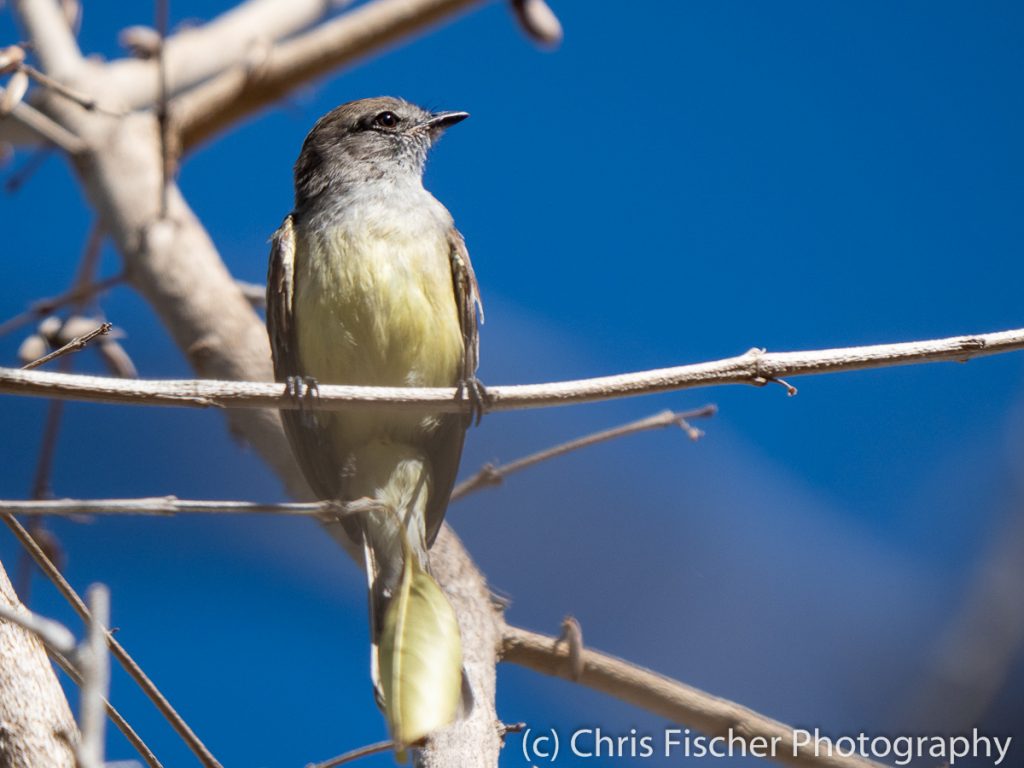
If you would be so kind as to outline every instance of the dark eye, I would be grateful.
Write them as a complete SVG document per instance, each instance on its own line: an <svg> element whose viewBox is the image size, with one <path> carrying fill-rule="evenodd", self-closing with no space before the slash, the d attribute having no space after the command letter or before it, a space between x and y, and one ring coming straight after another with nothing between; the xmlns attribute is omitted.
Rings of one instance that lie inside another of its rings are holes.
<svg viewBox="0 0 1024 768"><path fill-rule="evenodd" d="M394 113L390 111L386 111L377 115L374 120L375 125L386 128L393 128L400 122L400 118Z"/></svg>

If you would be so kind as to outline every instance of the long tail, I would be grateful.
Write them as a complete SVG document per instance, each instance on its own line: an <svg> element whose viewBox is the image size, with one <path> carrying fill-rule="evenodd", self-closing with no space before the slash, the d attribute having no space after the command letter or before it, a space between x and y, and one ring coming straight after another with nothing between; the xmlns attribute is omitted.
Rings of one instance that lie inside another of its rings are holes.
<svg viewBox="0 0 1024 768"><path fill-rule="evenodd" d="M371 636L371 672L378 701L385 714L392 737L400 749L420 742L429 734L451 723L456 718L462 686L462 652L458 623L452 607L429 570L423 515L429 487L428 470L423 456L405 445L374 443L357 458L361 470L373 467L368 479L379 481L360 491L382 503L382 509L367 513L361 521L365 565L368 582Z"/></svg>

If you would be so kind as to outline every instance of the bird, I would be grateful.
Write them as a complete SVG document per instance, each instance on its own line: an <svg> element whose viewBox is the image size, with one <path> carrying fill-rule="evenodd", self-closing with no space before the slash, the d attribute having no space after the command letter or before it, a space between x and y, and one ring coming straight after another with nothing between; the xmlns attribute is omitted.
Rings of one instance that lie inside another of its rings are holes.
<svg viewBox="0 0 1024 768"><path fill-rule="evenodd" d="M482 411L487 393L476 377L483 310L476 278L464 240L447 209L422 184L428 152L446 130L469 116L465 111L430 111L396 97L375 97L344 103L321 117L307 135L294 167L294 207L271 238L266 311L275 375L299 405L280 413L296 461L318 499L342 502L371 502L366 511L341 518L343 533L362 554L370 592L371 678L397 748L420 744L427 736L454 721L466 701L457 616L430 571L429 550L440 531L461 458L466 429ZM320 384L457 387L474 406L460 413L439 413L435 410L357 409L329 412L314 407Z"/></svg>

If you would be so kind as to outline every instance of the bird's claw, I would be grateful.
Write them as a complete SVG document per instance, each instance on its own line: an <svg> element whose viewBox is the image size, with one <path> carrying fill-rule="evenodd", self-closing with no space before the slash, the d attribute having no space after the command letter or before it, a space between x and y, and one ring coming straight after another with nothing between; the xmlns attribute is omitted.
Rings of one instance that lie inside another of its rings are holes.
<svg viewBox="0 0 1024 768"><path fill-rule="evenodd" d="M471 402L470 419L474 426L479 426L483 415L492 402L492 398L483 384L477 377L474 376L461 380L457 386L456 395L458 399L466 398Z"/></svg>
<svg viewBox="0 0 1024 768"><path fill-rule="evenodd" d="M311 376L288 376L286 380L286 395L297 403L301 411L308 411L312 410L310 406L319 399L319 386L317 380Z"/></svg>

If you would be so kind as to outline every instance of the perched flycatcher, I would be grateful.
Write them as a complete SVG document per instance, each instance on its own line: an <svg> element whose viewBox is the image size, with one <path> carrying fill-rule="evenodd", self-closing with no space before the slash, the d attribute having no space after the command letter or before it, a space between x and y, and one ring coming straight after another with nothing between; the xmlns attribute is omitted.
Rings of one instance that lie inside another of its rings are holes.
<svg viewBox="0 0 1024 768"><path fill-rule="evenodd" d="M446 129L469 116L463 112L430 112L399 99L383 97L349 102L322 116L307 136L294 169L295 205L273 237L267 289L267 315L276 375L297 396L315 395L315 383L392 386L477 387L479 296L466 248L449 212L421 184L428 151ZM461 690L461 646L455 614L429 571L428 551L441 526L457 472L469 415L361 408L333 413L307 407L281 413L296 458L315 493L323 500L372 500L370 512L342 520L346 532L362 550L369 583L373 679L394 740L401 747L414 744L455 718Z"/></svg>

